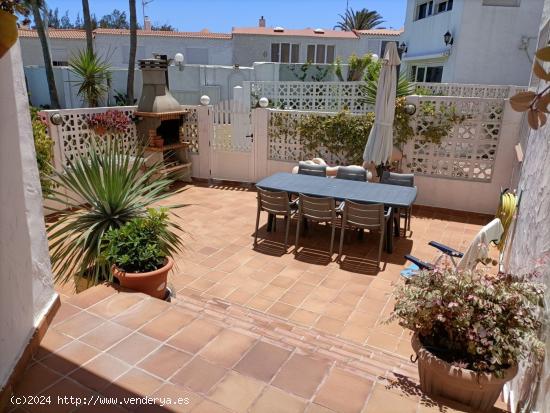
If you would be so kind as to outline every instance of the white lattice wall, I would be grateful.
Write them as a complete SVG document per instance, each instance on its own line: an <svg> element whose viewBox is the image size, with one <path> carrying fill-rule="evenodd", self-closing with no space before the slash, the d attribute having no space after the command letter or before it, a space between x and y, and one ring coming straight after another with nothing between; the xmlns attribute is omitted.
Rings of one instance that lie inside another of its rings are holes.
<svg viewBox="0 0 550 413"><path fill-rule="evenodd" d="M524 88L512 86L494 85L463 84L455 83L433 83L417 82L413 84L417 91L425 90L430 91L432 95L439 96L471 97L482 98L489 98L506 99Z"/></svg>
<svg viewBox="0 0 550 413"><path fill-rule="evenodd" d="M123 107L95 108L77 109L55 110L49 110L41 112L41 116L47 121L50 135L54 140L56 147L53 154L61 159L54 159L54 162L57 167L66 166L78 156L87 152L89 148L91 140L97 136L93 129L89 128L87 120L90 115L105 112L108 110L118 110L124 113L130 121L125 131L116 134L116 138L122 142L124 148L131 148L137 146L137 138L135 125L133 121L134 106L127 106ZM58 114L61 116L61 124L56 125L51 122L52 116ZM114 136L112 132L107 135Z"/></svg>
<svg viewBox="0 0 550 413"><path fill-rule="evenodd" d="M251 103L252 107L256 106L258 99L266 96L274 106L281 109L290 110L317 111L338 111L347 109L354 113L365 113L373 110L372 105L363 104L364 94L361 82L309 82L287 81L254 81L250 82L244 82L246 87L250 89ZM435 96L446 96L505 99L525 88L512 86L447 83L412 83L418 91L426 91Z"/></svg>
<svg viewBox="0 0 550 413"><path fill-rule="evenodd" d="M122 141L124 148L137 148L139 144L133 119L133 114L136 108L135 106L126 106L122 107L109 107L41 111L41 117L48 123L49 133L55 143L54 154L54 165L59 169L64 166L68 166L70 161L74 160L76 156L86 153L90 145L91 139L97 137L96 133L88 127L87 118L92 114L105 112L109 110L117 110L123 112L130 121L125 131L121 133L106 133L111 136ZM192 143L190 149L192 153L198 153L198 118L196 106L183 106L190 111L184 123L183 128L184 139ZM52 123L52 116L57 114L61 115L61 122L58 126Z"/></svg>
<svg viewBox="0 0 550 413"><path fill-rule="evenodd" d="M428 102L435 106L436 113L450 107L454 107L457 114L464 116L464 120L453 127L449 135L438 145L428 143L421 138L420 133L427 128L432 119L428 116L424 116L421 110L417 110L416 114L412 116L411 125L417 134L416 138L405 146L403 168L406 172L412 172L418 175L423 175L490 182L492 178L497 155L504 107L504 99L499 99L430 96L432 97L414 97L408 99L420 108L423 103Z"/></svg>
<svg viewBox="0 0 550 413"><path fill-rule="evenodd" d="M268 144L268 160L296 162L317 157L321 157L330 164L335 165L344 165L348 162L342 154L334 154L327 151L325 147L320 147L312 152L308 152L302 144L298 130L298 125L302 117L313 115L318 116L333 116L335 113L322 112L288 111L275 109L269 110L268 119L268 130L267 134Z"/></svg>
<svg viewBox="0 0 550 413"><path fill-rule="evenodd" d="M254 81L245 83L245 88L250 88L251 104L253 108L261 97L267 97L274 106L281 109L290 110L317 111L339 111L345 109L355 113L365 113L373 110L372 105L363 104L364 94L362 88L363 82L309 82L287 81Z"/></svg>

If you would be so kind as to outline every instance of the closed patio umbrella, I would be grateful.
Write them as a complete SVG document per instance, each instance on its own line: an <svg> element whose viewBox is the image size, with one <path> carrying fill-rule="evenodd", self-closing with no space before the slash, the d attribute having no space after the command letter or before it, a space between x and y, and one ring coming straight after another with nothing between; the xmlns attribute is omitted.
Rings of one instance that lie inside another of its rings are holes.
<svg viewBox="0 0 550 413"><path fill-rule="evenodd" d="M397 83L396 67L400 64L400 60L395 43L391 42L387 44L379 76L378 83L375 107L375 122L370 132L363 156L365 162L365 166L371 162L377 165L383 164L391 158L393 145L393 125L395 110L396 87Z"/></svg>

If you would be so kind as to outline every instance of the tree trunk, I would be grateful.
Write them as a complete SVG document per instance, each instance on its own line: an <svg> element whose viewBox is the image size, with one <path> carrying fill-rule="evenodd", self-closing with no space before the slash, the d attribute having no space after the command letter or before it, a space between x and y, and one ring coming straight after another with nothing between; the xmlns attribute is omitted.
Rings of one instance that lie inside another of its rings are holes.
<svg viewBox="0 0 550 413"><path fill-rule="evenodd" d="M30 3L37 32L40 40L42 51L50 98L50 104L52 109L59 109L60 107L53 70L52 62L50 54L47 36L43 22L40 8L38 0L32 0Z"/></svg>
<svg viewBox="0 0 550 413"><path fill-rule="evenodd" d="M134 84L135 64L137 44L137 28L136 5L136 0L129 0L130 24L130 41L129 62L128 67L127 90L127 104L132 105L134 104Z"/></svg>
<svg viewBox="0 0 550 413"><path fill-rule="evenodd" d="M88 0L82 0L84 26L86 33L86 41L87 49L89 53L93 53L93 39L92 26L91 22L89 5Z"/></svg>

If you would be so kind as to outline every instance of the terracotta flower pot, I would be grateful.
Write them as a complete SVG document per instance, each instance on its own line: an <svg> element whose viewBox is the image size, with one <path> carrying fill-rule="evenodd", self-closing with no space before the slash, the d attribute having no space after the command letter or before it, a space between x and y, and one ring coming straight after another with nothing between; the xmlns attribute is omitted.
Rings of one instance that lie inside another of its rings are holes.
<svg viewBox="0 0 550 413"><path fill-rule="evenodd" d="M412 346L417 355L421 390L429 396L451 400L468 407L475 411L485 412L492 409L500 394L505 383L513 378L518 373L517 365L504 371L503 377L497 377L493 374L483 373L479 374L474 371L453 366L439 358L424 348L416 333L412 338Z"/></svg>
<svg viewBox="0 0 550 413"><path fill-rule="evenodd" d="M127 273L115 266L112 267L112 273L120 281L120 285L126 288L145 293L155 298L164 299L166 295L167 279L168 272L172 269L174 262L170 257L167 257L164 266L154 271L143 273Z"/></svg>
<svg viewBox="0 0 550 413"><path fill-rule="evenodd" d="M16 22L17 20L16 16L12 15L12 14L2 10L0 10L0 58L11 48L16 41L18 36L18 31Z"/></svg>

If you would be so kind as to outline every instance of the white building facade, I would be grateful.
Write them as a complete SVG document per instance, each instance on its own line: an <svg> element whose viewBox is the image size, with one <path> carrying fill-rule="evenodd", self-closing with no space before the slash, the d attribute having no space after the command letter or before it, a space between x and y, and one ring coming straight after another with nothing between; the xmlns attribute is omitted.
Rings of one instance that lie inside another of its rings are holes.
<svg viewBox="0 0 550 413"><path fill-rule="evenodd" d="M257 27L253 28L234 28L231 33L215 33L204 30L200 32L178 32L138 30L136 59L151 57L153 53L161 53L172 57L177 53L183 53L186 64L252 67L256 62L289 63L299 63L332 64L339 56L345 63L352 54L361 55L368 53L380 54L388 41L399 41L403 30L390 30L382 29L352 32L318 29L302 29L298 30L279 28ZM103 29L99 28L93 31L94 47L102 56L107 58L113 68L124 68L128 66L129 46L129 30L119 29ZM66 66L71 57L86 47L84 30L66 29L49 29L48 33L51 53L54 66ZM24 66L43 66L42 52L36 30L19 29Z"/></svg>
<svg viewBox="0 0 550 413"><path fill-rule="evenodd" d="M408 0L404 33L399 41L407 48L402 58L403 64L402 70L406 70L411 80L424 82L518 85L528 85L531 65L535 50L539 24L541 19L544 0Z"/></svg>

